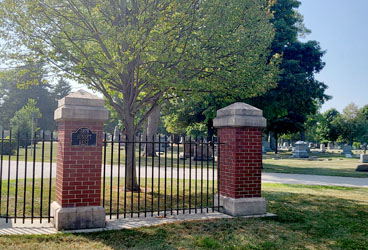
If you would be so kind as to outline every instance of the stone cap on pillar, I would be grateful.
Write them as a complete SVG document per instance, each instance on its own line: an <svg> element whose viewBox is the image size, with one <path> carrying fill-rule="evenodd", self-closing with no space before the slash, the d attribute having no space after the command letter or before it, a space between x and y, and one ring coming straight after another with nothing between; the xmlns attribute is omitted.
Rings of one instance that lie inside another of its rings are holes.
<svg viewBox="0 0 368 250"><path fill-rule="evenodd" d="M56 121L65 120L79 120L100 121L104 121L108 120L108 112L104 106L105 101L103 99L96 96L84 90L79 90L76 92L74 92L66 96L58 101L58 107L54 113L54 118Z"/></svg>
<svg viewBox="0 0 368 250"><path fill-rule="evenodd" d="M248 104L240 102L235 103L230 105L217 111L217 115L213 122L215 128L228 127L258 127L262 128L266 127L266 120L263 116L263 111Z"/></svg>

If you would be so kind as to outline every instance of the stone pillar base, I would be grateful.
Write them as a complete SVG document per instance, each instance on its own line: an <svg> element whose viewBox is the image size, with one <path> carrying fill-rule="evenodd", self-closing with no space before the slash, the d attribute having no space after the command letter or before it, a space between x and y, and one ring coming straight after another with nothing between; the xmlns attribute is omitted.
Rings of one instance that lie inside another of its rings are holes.
<svg viewBox="0 0 368 250"><path fill-rule="evenodd" d="M236 199L220 195L220 205L222 205L222 212L229 215L234 216L242 216L259 215L263 215L267 213L266 211L266 207L267 203L265 199L261 197L251 198L240 198ZM216 194L215 200L215 204L217 207L217 203L218 199Z"/></svg>
<svg viewBox="0 0 368 250"><path fill-rule="evenodd" d="M77 207L63 208L56 202L51 203L51 215L55 217L53 221L54 227L58 230L75 230L80 229L101 228L105 227L105 223L106 215L105 209L101 206Z"/></svg>

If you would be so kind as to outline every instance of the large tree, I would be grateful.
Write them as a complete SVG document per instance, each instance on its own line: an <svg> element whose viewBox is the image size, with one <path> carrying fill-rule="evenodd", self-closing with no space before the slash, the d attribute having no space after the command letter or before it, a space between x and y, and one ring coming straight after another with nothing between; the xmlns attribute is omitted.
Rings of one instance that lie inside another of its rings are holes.
<svg viewBox="0 0 368 250"><path fill-rule="evenodd" d="M256 93L270 86L277 66L270 59L268 48L273 36L273 29L269 22L270 14L267 0L155 0L151 1L137 0L116 0L112 1L98 0L4 0L0 2L0 34L10 48L6 58L39 61L46 61L88 86L101 92L113 107L124 124L128 140L132 140L135 133L145 121L163 96L189 89L214 89L242 94ZM128 163L131 167L135 164L132 146L128 146ZM135 167L128 170L128 184L131 178L135 179ZM139 188L134 181L132 189Z"/></svg>
<svg viewBox="0 0 368 250"><path fill-rule="evenodd" d="M174 109L169 112L166 124L172 129L176 125L182 128L190 124L204 121L207 124L209 135L211 131L211 122L215 115L216 110L225 106L234 101L244 101L253 105L263 110L268 122L267 130L276 136L287 133L294 133L299 132L303 133L308 116L315 114L322 103L330 97L325 94L327 86L323 83L316 80L314 75L322 70L324 66L322 59L323 53L317 41L302 42L298 40L299 36L309 32L304 26L302 16L297 12L300 2L296 0L278 0L272 7L273 17L271 20L275 29L275 34L272 44L272 54L281 54L280 73L276 88L273 88L262 94L258 92L258 96L251 98L248 96L239 96L222 92L221 90L210 93L203 93L206 97L206 101L198 100L185 100L180 102L174 101Z"/></svg>
<svg viewBox="0 0 368 250"><path fill-rule="evenodd" d="M316 41L301 42L298 38L308 32L304 26L302 16L297 12L300 2L296 0L278 0L272 8L274 12L274 17L272 21L275 28L275 37L273 41L272 48L273 53L278 53L282 55L282 61L280 65L281 74L276 88L270 90L264 95L249 100L250 103L262 109L268 121L267 130L272 133L277 138L278 135L289 133L301 132L302 138L304 133L304 124L307 120L308 115L315 114L322 103L330 98L325 93L327 86L323 83L315 79L315 74L321 71L325 64L322 60L324 53Z"/></svg>
<svg viewBox="0 0 368 250"><path fill-rule="evenodd" d="M38 65L31 64L23 67L18 67L14 69L4 70L0 72L0 124L5 128L10 129L10 120L19 109L26 105L29 99L35 100L42 115L39 122L40 128L43 130L56 130L56 124L54 120L54 111L57 107L57 100L70 93L71 87L67 81L61 79L54 85L48 83L46 71L42 65Z"/></svg>

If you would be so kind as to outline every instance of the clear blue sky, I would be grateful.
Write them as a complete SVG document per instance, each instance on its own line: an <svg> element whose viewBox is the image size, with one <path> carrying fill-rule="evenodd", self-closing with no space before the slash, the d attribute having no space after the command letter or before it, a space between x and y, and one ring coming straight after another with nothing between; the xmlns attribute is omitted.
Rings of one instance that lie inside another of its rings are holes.
<svg viewBox="0 0 368 250"><path fill-rule="evenodd" d="M329 87L326 93L334 97L333 99L325 103L322 108L322 112L334 106L339 112L348 104L353 102L360 107L368 104L368 21L368 0L300 0L302 4L298 10L304 17L305 26L313 32L306 37L306 39L319 41L323 50L327 50L323 60L327 63L322 72L316 76L317 79L326 83Z"/></svg>
<svg viewBox="0 0 368 250"><path fill-rule="evenodd" d="M322 72L316 76L317 79L324 82L329 86L327 94L332 96L333 98L322 106L322 112L332 107L340 111L347 105L352 102L361 107L368 104L368 21L368 0L299 0L302 4L298 10L304 17L305 26L313 32L306 37L307 40L315 40L320 42L322 48L326 53L323 59L326 63L326 65ZM77 84L73 84L74 89L86 88L85 86Z"/></svg>

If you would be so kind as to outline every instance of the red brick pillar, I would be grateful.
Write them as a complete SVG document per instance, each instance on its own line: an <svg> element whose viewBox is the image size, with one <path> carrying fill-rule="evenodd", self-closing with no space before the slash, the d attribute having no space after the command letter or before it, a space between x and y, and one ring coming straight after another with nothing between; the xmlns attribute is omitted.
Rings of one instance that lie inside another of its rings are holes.
<svg viewBox="0 0 368 250"><path fill-rule="evenodd" d="M105 210L101 205L101 179L103 124L108 118L108 113L104 106L104 100L97 97L85 91L81 90L65 97L59 101L58 109L55 112L55 119L58 124L58 148L56 178L56 200L52 205L52 211L54 218L54 225L58 230L92 228L105 227Z"/></svg>
<svg viewBox="0 0 368 250"><path fill-rule="evenodd" d="M266 214L266 201L261 196L261 178L262 156L262 130L266 125L266 121L261 110L244 103L235 103L217 111L217 116L214 120L214 125L218 130L219 141L224 144L220 146L220 180L220 189L219 193L220 197L220 205L222 205L225 213L235 216Z"/></svg>

